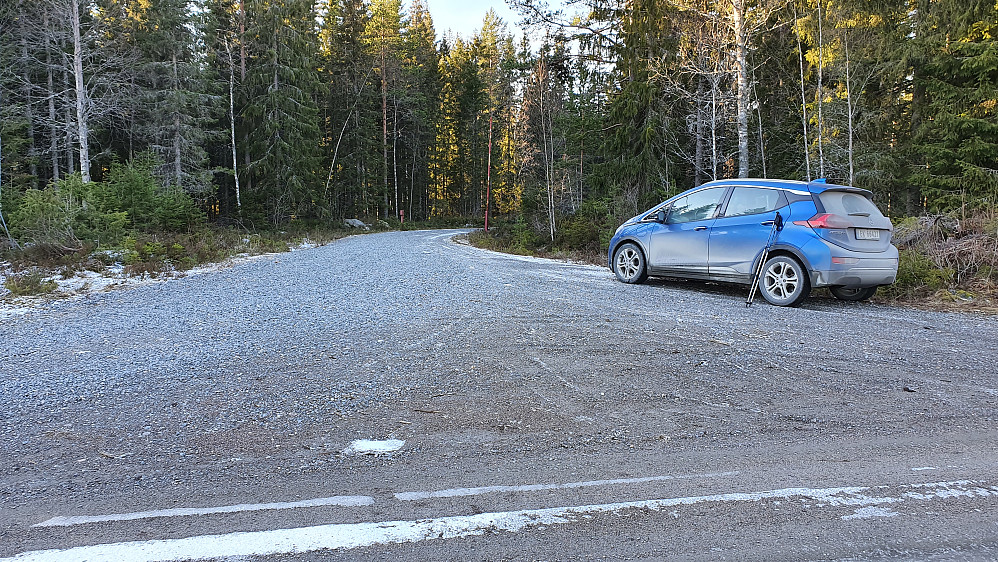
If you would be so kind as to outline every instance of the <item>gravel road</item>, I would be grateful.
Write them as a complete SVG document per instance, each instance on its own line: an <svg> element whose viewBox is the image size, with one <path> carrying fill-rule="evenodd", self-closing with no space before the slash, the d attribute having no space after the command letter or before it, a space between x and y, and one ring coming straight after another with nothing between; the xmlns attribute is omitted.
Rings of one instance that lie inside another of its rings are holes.
<svg viewBox="0 0 998 562"><path fill-rule="evenodd" d="M235 542L269 544L271 549L216 551L241 560L476 560L681 559L996 560L998 551L998 318L981 315L935 313L817 298L797 309L745 305L742 289L658 280L637 287L618 283L606 268L488 253L453 241L459 230L360 235L315 248L256 259L220 271L59 302L0 324L0 560L44 560L39 550L152 541L144 546L244 532ZM314 528L325 537L341 533L351 539L299 553L263 532ZM60 550L52 560L183 560L213 553L205 539L170 559ZM355 439L405 441L395 453L360 455L343 452ZM146 515L60 526L34 526L56 517L128 514ZM369 541L368 522L375 529L411 527L414 534ZM363 499L286 508L270 504L343 497ZM261 504L269 507L196 514L180 511Z"/></svg>

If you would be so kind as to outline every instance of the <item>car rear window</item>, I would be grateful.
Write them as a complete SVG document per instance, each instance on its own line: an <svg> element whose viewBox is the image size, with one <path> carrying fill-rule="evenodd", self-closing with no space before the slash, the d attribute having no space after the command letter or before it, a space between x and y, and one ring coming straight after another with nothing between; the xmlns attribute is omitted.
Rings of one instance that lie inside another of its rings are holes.
<svg viewBox="0 0 998 562"><path fill-rule="evenodd" d="M846 191L828 190L817 195L826 212L843 216L883 218L882 214L875 204L863 194Z"/></svg>

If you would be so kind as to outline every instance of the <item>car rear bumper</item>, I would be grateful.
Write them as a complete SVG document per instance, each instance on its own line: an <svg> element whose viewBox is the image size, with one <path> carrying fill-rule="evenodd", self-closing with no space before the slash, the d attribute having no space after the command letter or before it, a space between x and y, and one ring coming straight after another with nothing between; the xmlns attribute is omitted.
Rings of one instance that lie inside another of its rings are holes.
<svg viewBox="0 0 998 562"><path fill-rule="evenodd" d="M878 268L861 266L851 267L845 270L814 271L812 277L812 286L816 287L829 286L870 287L893 284L897 275L897 261L892 268Z"/></svg>
<svg viewBox="0 0 998 562"><path fill-rule="evenodd" d="M860 287L871 287L892 284L896 281L898 266L898 250L892 245L884 252L874 254L850 251L834 245L823 243L828 253L822 252L820 259L812 261L811 282L813 287L837 286Z"/></svg>

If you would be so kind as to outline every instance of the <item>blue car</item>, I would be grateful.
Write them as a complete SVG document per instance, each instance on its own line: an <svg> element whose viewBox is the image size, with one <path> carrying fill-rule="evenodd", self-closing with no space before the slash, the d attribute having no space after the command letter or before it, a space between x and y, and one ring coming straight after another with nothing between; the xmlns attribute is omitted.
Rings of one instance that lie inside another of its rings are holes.
<svg viewBox="0 0 998 562"><path fill-rule="evenodd" d="M649 275L706 280L751 285L758 277L758 290L767 301L777 306L799 306L815 287L828 287L835 297L853 302L869 299L879 287L896 281L899 251L890 243L894 227L873 202L871 191L817 181L808 182L758 179L729 179L710 182L684 192L632 218L618 228L609 245L608 265L623 283L642 283Z"/></svg>

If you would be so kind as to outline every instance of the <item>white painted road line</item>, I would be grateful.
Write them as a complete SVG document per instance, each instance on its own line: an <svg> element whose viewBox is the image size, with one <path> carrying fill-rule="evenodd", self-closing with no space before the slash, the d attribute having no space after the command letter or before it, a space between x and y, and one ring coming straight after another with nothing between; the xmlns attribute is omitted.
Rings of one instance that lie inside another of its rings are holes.
<svg viewBox="0 0 998 562"><path fill-rule="evenodd" d="M581 506L514 511L418 520L326 525L302 528L200 536L178 539L141 541L28 552L1 559L0 562L92 562L98 560L112 560L116 562L158 562L301 553L329 549L348 549L384 544L476 536L491 531L515 532L534 527L573 523L597 515L632 509L659 511L669 508L706 503L728 503L799 499L813 501L812 509L854 507L860 515L874 515L867 506L896 505L909 501L929 501L954 498L977 499L998 497L998 487L971 482L941 482L900 488L907 489L917 488L919 492L904 492L894 496L872 496L867 494L887 490L892 487L795 488L749 493L737 493ZM875 515L887 515L888 509Z"/></svg>
<svg viewBox="0 0 998 562"><path fill-rule="evenodd" d="M91 516L59 516L32 526L39 527L71 526L81 524L114 521L124 521L152 518L259 511L332 506L343 506L348 507L369 506L374 504L374 498L367 496L336 496L291 502L286 502L251 504L241 504L225 506L204 508L177 508L139 512Z"/></svg>
<svg viewBox="0 0 998 562"><path fill-rule="evenodd" d="M32 527L46 527L69 526L102 522L227 513L334 506L356 507L374 505L375 499L369 496L337 496L300 501L234 505L205 508L176 508L138 512L90 516L58 516L37 524ZM596 486L650 482L680 479L734 476L739 472L707 473L706 474L657 476L639 478L551 484L450 489L441 491L396 493L395 498L402 501L409 501L422 499L477 495L494 492L524 492L578 488ZM398 440L387 442L353 441L348 449L368 453L374 451L397 450L405 441Z"/></svg>
<svg viewBox="0 0 998 562"><path fill-rule="evenodd" d="M432 491L403 492L394 494L395 498L402 501L410 501L435 498L456 497L478 495L499 492L528 492L550 490L560 490L611 485L632 484L683 479L702 478L710 478L734 476L740 473L734 472L713 473L690 475L668 475L623 479L589 481L555 484L542 484L511 486L492 486L469 488L460 488Z"/></svg>

